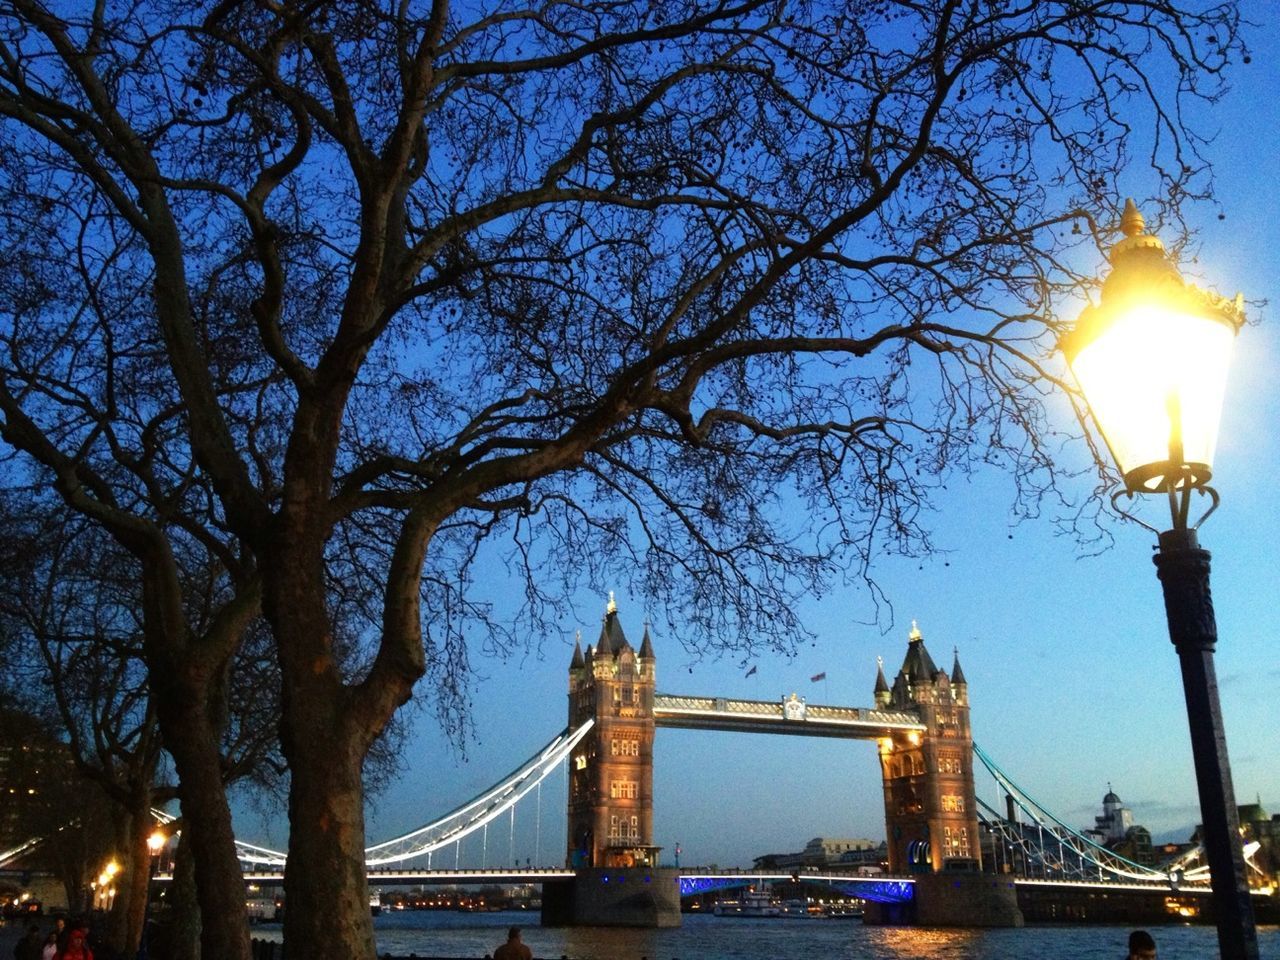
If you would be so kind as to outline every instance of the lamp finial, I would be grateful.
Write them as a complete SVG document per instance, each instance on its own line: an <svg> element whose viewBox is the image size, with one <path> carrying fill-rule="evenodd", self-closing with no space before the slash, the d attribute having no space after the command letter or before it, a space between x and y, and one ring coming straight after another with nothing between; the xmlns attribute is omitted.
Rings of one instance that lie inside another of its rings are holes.
<svg viewBox="0 0 1280 960"><path fill-rule="evenodd" d="M1145 220L1132 197L1126 199L1119 225L1123 236L1112 248L1110 255L1111 260L1114 265L1118 257L1130 251L1142 249L1156 251L1163 254L1164 248L1162 242L1155 236L1146 232Z"/></svg>
<svg viewBox="0 0 1280 960"><path fill-rule="evenodd" d="M1135 202L1132 198L1127 198L1120 222L1121 231L1127 238L1142 234L1145 230L1145 221Z"/></svg>

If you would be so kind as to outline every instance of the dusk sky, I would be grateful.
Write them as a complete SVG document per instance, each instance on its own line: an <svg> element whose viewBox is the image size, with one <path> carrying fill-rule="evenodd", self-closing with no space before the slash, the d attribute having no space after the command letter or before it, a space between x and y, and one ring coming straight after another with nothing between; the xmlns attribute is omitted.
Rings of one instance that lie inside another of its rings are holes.
<svg viewBox="0 0 1280 960"><path fill-rule="evenodd" d="M935 661L949 667L956 646L970 686L974 739L1034 797L1077 829L1091 824L1109 783L1152 834L1185 839L1198 814L1184 700L1151 555L1155 538L1134 524L1109 524L1114 542L1095 557L1055 531L1050 517L1013 524L1011 478L996 472L953 483L938 500L932 528L943 555L923 563L887 558L872 570L894 610L887 633L875 626L867 594L849 586L808 604L803 618L817 639L792 660L762 655L751 678L736 659L695 658L664 630L654 629L659 692L774 699L794 691L812 702L870 706L878 654L890 679L901 663L912 619L917 620ZM1210 113L1220 209L1205 204L1193 216L1202 230L1198 261L1183 272L1201 285L1271 303L1249 309L1251 324L1239 335L1214 473L1223 505L1201 530L1201 544L1213 552L1213 590L1220 636L1217 665L1237 799L1280 810L1280 493L1268 470L1280 468L1280 325L1280 29L1272 0L1242 4L1258 25L1247 36L1253 63L1237 66L1228 98ZM748 865L757 854L799 850L812 836L884 838L882 791L873 743L660 730L655 748L655 840L667 860L678 841L686 864ZM566 673L573 643L554 636L505 661L474 655L478 678L471 707L476 739L466 745L466 761L426 713L416 719L402 774L369 808L368 842L389 839L445 812L500 778L549 740L566 722ZM515 856L558 865L564 857L564 778L556 774L543 785L539 850L534 848L536 809L527 802L516 817ZM575 615L585 643L596 640L610 584L575 597ZM244 812L236 830L240 839L284 845L284 827ZM643 599L618 591L619 614L630 641L638 647L646 614ZM509 824L490 827L488 865L509 863ZM1139 198L1152 188L1137 157L1124 190ZM463 847L463 863L480 866L480 842ZM1090 490L1087 476L1066 487L1082 499ZM978 794L996 801L989 777L979 776ZM1159 503L1151 503L1144 514L1159 524ZM497 581L485 589L501 597Z"/></svg>

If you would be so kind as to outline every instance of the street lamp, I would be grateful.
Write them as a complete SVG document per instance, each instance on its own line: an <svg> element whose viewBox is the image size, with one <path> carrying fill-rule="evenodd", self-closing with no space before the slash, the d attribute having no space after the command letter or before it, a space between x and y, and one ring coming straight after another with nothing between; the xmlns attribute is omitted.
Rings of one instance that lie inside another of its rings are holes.
<svg viewBox="0 0 1280 960"><path fill-rule="evenodd" d="M112 858L105 866L98 876L96 884L92 887L95 891L93 909L108 911L112 908L115 892L113 881L120 870L120 864Z"/></svg>
<svg viewBox="0 0 1280 960"><path fill-rule="evenodd" d="M1229 301L1184 282L1156 237L1146 233L1144 220L1131 199L1127 201L1121 221L1123 237L1111 251L1112 271L1103 283L1100 305L1087 307L1061 347L1122 477L1124 486L1111 497L1118 510L1159 535L1155 561L1164 596L1169 631L1180 660L1203 824L1203 843L1209 863L1221 956L1226 960L1257 960L1257 937L1246 875L1213 660L1217 632L1209 586L1210 554L1199 547L1196 529L1218 505L1218 493L1209 486L1231 348L1244 317L1242 296ZM1117 500L1150 493L1167 497L1172 526L1163 532L1120 509ZM1208 510L1194 523L1188 523L1192 492L1210 497Z"/></svg>
<svg viewBox="0 0 1280 960"><path fill-rule="evenodd" d="M167 837L161 830L157 829L147 838L147 845L150 853L147 888L144 903L143 927L137 956L138 960L147 960L149 953L150 929L150 910L152 891L157 864L160 854L167 842Z"/></svg>

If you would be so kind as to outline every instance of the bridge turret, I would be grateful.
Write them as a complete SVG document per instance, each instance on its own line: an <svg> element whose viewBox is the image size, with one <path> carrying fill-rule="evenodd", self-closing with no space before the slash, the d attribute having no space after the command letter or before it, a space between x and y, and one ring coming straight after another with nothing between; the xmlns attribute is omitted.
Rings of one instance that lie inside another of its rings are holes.
<svg viewBox="0 0 1280 960"><path fill-rule="evenodd" d="M956 656L951 676L937 667L925 646L923 634L913 620L906 655L883 708L916 714L926 730L897 735L881 743L880 757L884 782L890 865L894 871L928 872L941 871L946 860L981 860L972 769L972 744L967 683ZM882 696L877 683L877 705Z"/></svg>
<svg viewBox="0 0 1280 960"><path fill-rule="evenodd" d="M646 618L639 656L641 660L646 660L652 665L655 661L655 656L650 636L648 620Z"/></svg>
<svg viewBox="0 0 1280 960"><path fill-rule="evenodd" d="M950 681L950 685L957 704L967 704L967 682L958 657L958 646L954 650L953 666Z"/></svg>
<svg viewBox="0 0 1280 960"><path fill-rule="evenodd" d="M570 727L576 727L591 718L595 726L574 751L570 760L568 863L574 867L615 867L655 865L659 848L652 844L652 750L655 726L653 713L656 661L647 628L639 655L627 640L618 617L616 604L611 593L597 645L587 650L582 671L570 670Z"/></svg>
<svg viewBox="0 0 1280 960"><path fill-rule="evenodd" d="M883 658L877 656L877 676L874 691L874 699L877 707L883 709L889 705L892 695L883 670Z"/></svg>

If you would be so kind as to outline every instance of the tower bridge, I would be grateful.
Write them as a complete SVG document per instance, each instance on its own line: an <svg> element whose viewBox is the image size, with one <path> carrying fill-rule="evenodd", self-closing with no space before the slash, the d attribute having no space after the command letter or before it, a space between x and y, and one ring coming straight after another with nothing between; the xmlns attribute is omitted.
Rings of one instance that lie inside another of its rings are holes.
<svg viewBox="0 0 1280 960"><path fill-rule="evenodd" d="M525 763L467 803L403 835L365 849L370 883L542 883L545 923L665 925L679 923L679 896L713 887L793 878L750 871L723 873L661 867L653 830L653 744L660 727L874 741L883 791L889 874L872 879L840 874L816 879L861 889L885 907L881 919L968 926L1019 923L1018 903L1037 919L1063 919L1063 910L1095 911L1102 900L1128 899L1162 911L1173 899L1185 903L1208 891L1205 866L1194 867L1194 851L1167 873L1127 860L1071 827L1031 798L971 738L968 686L957 655L948 672L936 666L914 622L901 667L890 684L878 663L870 706L819 705L792 694L777 701L657 692L657 659L647 625L638 650L628 642L611 598L596 644L575 646L568 670L568 726ZM562 865L469 870L458 859L463 838L483 834L487 851L489 825L509 813L513 839L516 805L532 795L541 825L541 784L552 772L565 769L567 781L566 847ZM236 840L247 882L275 883L284 874L285 852ZM1004 804L988 805L975 795L975 769L986 768L999 790ZM26 855L37 839L0 854L0 870ZM433 864L433 854L452 853L450 865Z"/></svg>
<svg viewBox="0 0 1280 960"><path fill-rule="evenodd" d="M576 642L568 672L569 728L590 730L570 751L567 864L584 872L628 868L657 869L659 850L653 835L653 743L659 727L869 740L877 743L883 787L890 873L918 875L917 900L934 902L933 921L946 922L960 901L970 922L1014 923L1018 915L1012 885L979 880L981 863L967 684L957 654L950 673L937 667L925 646L921 630L913 623L905 659L891 686L878 664L872 707L810 705L794 693L780 702L657 693L657 660L647 624L638 651L628 642L611 596L597 642L584 649ZM589 905L579 909L572 896L553 909L572 922L609 922L614 913L594 890ZM678 922L678 902L672 918L670 904L654 905L655 923ZM927 877L946 873L948 883L934 885Z"/></svg>

